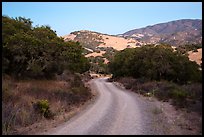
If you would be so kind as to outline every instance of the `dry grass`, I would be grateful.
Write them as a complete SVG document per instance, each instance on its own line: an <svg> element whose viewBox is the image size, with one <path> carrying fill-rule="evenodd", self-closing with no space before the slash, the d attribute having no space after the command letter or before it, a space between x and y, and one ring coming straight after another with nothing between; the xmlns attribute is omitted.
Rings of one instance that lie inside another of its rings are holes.
<svg viewBox="0 0 204 137"><path fill-rule="evenodd" d="M112 36L104 34L97 33L90 31L83 30L74 34L71 34L63 36L64 40L70 40L79 41L81 43L86 43L87 48L94 48L98 46L99 47L112 47L117 50L122 50L128 47L133 47L131 48L139 47L135 45L138 44L136 43L143 44L138 41L132 38L130 38L126 39L122 37ZM93 45L93 46L90 45L94 44Z"/></svg>
<svg viewBox="0 0 204 137"><path fill-rule="evenodd" d="M100 51L99 53L95 52L85 55L85 57L89 57L94 56L92 57L100 56L104 56L102 55L106 52L104 51Z"/></svg>
<svg viewBox="0 0 204 137"><path fill-rule="evenodd" d="M106 58L104 58L104 64L108 64L110 61Z"/></svg>
<svg viewBox="0 0 204 137"><path fill-rule="evenodd" d="M64 38L66 40L75 40L73 39L77 36L73 34L68 34L70 35L66 35L61 38Z"/></svg>
<svg viewBox="0 0 204 137"><path fill-rule="evenodd" d="M188 111L199 112L197 113L202 114L202 83L194 83L186 85L177 85L177 84L166 81L147 81L143 79L135 79L130 77L127 77L123 78L117 79L117 81L123 84L126 89L130 89L135 92L141 94L145 96L153 96L157 98L162 101L169 101L177 108L184 108Z"/></svg>
<svg viewBox="0 0 204 137"><path fill-rule="evenodd" d="M91 97L91 93L90 93L88 88L84 86L84 85L79 77L75 75L71 75L73 78L68 81L63 80L59 81L60 80L31 80L17 81L10 78L2 78L2 124L2 128L3 134L13 134L17 128L25 127L40 121L45 118L40 113L36 111L34 107L37 101L42 100L48 100L49 104L49 109L55 117L56 116L62 114L65 112L69 112L74 106L78 106L83 103Z"/></svg>
<svg viewBox="0 0 204 137"><path fill-rule="evenodd" d="M202 61L202 48L198 49L198 52L189 51L188 53L189 55L188 58L189 56L189 60L194 61L198 64L201 65Z"/></svg>
<svg viewBox="0 0 204 137"><path fill-rule="evenodd" d="M105 35L102 35L103 41L105 44L100 44L99 47L112 47L117 50L122 50L126 48L127 48L128 44L130 47L134 47L135 48L136 43L137 43L139 42L135 40L131 38L132 39L126 39L122 37L118 37Z"/></svg>

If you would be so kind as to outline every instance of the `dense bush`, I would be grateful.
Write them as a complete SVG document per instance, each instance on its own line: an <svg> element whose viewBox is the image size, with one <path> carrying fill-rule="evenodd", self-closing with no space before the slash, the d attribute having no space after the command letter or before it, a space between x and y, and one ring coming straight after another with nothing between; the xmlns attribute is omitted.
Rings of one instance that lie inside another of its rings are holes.
<svg viewBox="0 0 204 137"><path fill-rule="evenodd" d="M48 26L42 26L32 27L32 22L30 19L26 19L21 17L15 19L4 16L2 16L2 34L3 40L2 44L3 48L2 63L3 65L2 72L16 77L24 77L41 78L43 77L48 78L52 78L55 73L60 74L66 69L76 72L82 73L89 69L89 65L88 61L82 54L83 49L79 42L66 42L61 38L58 37L55 32Z"/></svg>
<svg viewBox="0 0 204 137"><path fill-rule="evenodd" d="M185 54L189 51L197 52L198 50L196 49L202 48L202 45L200 44L187 44L185 45L181 45L176 48L176 50L182 54Z"/></svg>
<svg viewBox="0 0 204 137"><path fill-rule="evenodd" d="M103 74L107 74L108 72L108 68L107 64L104 63L104 58L100 56L97 56L95 57L92 56L88 58L90 62L91 66L90 64L90 71L92 71L96 73Z"/></svg>
<svg viewBox="0 0 204 137"><path fill-rule="evenodd" d="M40 113L40 114L46 118L53 118L54 115L53 114L50 110L50 108L48 100L46 100L42 99L44 100L39 100L33 105L36 111Z"/></svg>
<svg viewBox="0 0 204 137"><path fill-rule="evenodd" d="M170 46L166 45L156 45L158 46L151 45L147 45L140 48L130 49L126 49L120 52L119 52L115 55L113 60L109 65L110 72L113 74L113 77L116 77L131 76L135 78L145 78L151 80L166 80L171 81L182 84L184 83L191 82L201 82L202 80L201 70L199 70L199 65L196 64L196 62L189 61L188 57L179 53L180 52L173 52L173 50Z"/></svg>

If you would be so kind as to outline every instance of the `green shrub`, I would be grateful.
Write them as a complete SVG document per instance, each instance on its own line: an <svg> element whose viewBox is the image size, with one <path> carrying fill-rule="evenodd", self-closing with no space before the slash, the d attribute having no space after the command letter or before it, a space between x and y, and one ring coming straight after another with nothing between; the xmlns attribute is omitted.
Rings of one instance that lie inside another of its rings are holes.
<svg viewBox="0 0 204 137"><path fill-rule="evenodd" d="M175 106L180 107L185 107L187 105L186 102L187 104L186 100L188 95L184 90L180 89L176 89L172 90L169 94L169 95L173 102L172 102Z"/></svg>
<svg viewBox="0 0 204 137"><path fill-rule="evenodd" d="M183 100L187 97L187 93L184 91L180 89L178 90L179 89L174 89L174 90L170 92L170 97L177 100Z"/></svg>
<svg viewBox="0 0 204 137"><path fill-rule="evenodd" d="M34 105L35 109L43 115L41 116L44 116L46 118L52 118L54 116L53 113L48 109L50 108L48 100L41 100L37 101Z"/></svg>

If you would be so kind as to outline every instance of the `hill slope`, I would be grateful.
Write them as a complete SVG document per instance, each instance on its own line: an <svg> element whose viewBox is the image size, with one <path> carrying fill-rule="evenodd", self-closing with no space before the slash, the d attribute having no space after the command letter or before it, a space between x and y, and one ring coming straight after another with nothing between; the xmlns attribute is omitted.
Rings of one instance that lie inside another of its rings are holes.
<svg viewBox="0 0 204 137"><path fill-rule="evenodd" d="M76 31L62 37L67 41L71 40L78 41L86 48L87 51L89 48L89 51L96 51L99 49L103 49L103 47L111 47L117 50L122 50L128 47L134 47L142 45L143 44L136 40L131 38L127 38L116 36L104 34L96 32L86 30L82 30L80 31Z"/></svg>
<svg viewBox="0 0 204 137"><path fill-rule="evenodd" d="M176 46L186 44L201 44L202 42L202 20L196 19L181 19L183 20L178 20L154 25L145 27L144 28L136 29L128 31L121 35L118 36L129 37L130 37L143 42L148 43L153 43L151 44L160 43L164 43L171 44Z"/></svg>
<svg viewBox="0 0 204 137"><path fill-rule="evenodd" d="M190 51L194 49L193 47L199 44L198 48L202 48L202 20L196 19L197 20L187 19L182 20L178 20L165 23L162 23L151 26L148 26L143 28L131 30L123 34L119 35L114 35L102 34L102 33L85 30L71 32L70 34L63 36L65 41L77 41L81 44L84 49L83 54L89 59L92 64L91 70L98 70L98 72L103 71L99 68L104 68L104 64L106 64L112 59L115 52L128 48L133 48L140 47L147 44L157 44L162 43L171 44L172 48L176 49L179 45L181 51L186 51L187 48L185 44L195 44L190 46L192 49L187 50ZM195 58L195 54L193 51L193 57L190 52L189 58L193 61L196 61L200 65L202 61L200 55L199 58Z"/></svg>

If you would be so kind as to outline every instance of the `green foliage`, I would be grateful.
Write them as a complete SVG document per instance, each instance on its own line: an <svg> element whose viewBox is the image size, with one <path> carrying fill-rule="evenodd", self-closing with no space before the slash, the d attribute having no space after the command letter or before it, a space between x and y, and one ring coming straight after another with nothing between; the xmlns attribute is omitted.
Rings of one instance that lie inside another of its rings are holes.
<svg viewBox="0 0 204 137"><path fill-rule="evenodd" d="M49 108L50 108L48 100L40 100L35 103L37 104L34 104L36 110L42 114L42 116L44 116L46 118L50 118L54 116L50 110Z"/></svg>
<svg viewBox="0 0 204 137"><path fill-rule="evenodd" d="M187 97L187 93L181 90L173 90L170 94L171 97L177 99L178 100L182 100L186 98Z"/></svg>
<svg viewBox="0 0 204 137"><path fill-rule="evenodd" d="M79 42L64 42L62 38L57 37L56 33L48 26L32 27L32 22L30 19L26 19L21 17L14 19L4 16L2 16L2 22L3 50L3 67L2 72L19 78L27 77L36 78L53 78L56 73L60 74L66 69L70 70L73 72L77 72L82 73L88 70L90 66L88 61L82 54L82 48Z"/></svg>
<svg viewBox="0 0 204 137"><path fill-rule="evenodd" d="M131 76L135 78L145 78L151 80L162 80L162 79L179 83L181 84L189 82L201 82L202 80L201 70L199 70L199 65L198 65L194 62L189 61L188 57L177 52L173 52L173 50L170 46L166 45L156 45L158 46L151 45L147 45L140 48L130 49L126 49L120 52L119 52L115 55L113 60L109 65L110 72L113 74L113 77L116 77Z"/></svg>
<svg viewBox="0 0 204 137"><path fill-rule="evenodd" d="M191 93L189 93L180 86L172 83L169 83L169 85L166 85L166 89L162 88L164 89L161 88L154 93L156 93L155 96L162 100L166 100L167 101L168 99L172 99L173 106L174 105L178 107L187 107L187 100L186 100L190 94Z"/></svg>
<svg viewBox="0 0 204 137"><path fill-rule="evenodd" d="M40 110L40 111L43 115L49 108L49 105L48 100L41 100L37 102L37 105Z"/></svg>
<svg viewBox="0 0 204 137"><path fill-rule="evenodd" d="M92 33L88 31L77 31L70 33L75 35L77 36L73 39L80 42L83 46L84 47L91 49L96 52L100 52L95 48L104 42L102 42L102 37L100 37L100 34L96 32L95 33L95 34Z"/></svg>
<svg viewBox="0 0 204 137"><path fill-rule="evenodd" d="M106 51L103 55L104 57L110 61L113 60L114 54L118 51L116 50L111 47L100 47L101 50Z"/></svg>
<svg viewBox="0 0 204 137"><path fill-rule="evenodd" d="M91 71L101 74L107 74L108 72L108 68L107 64L104 64L104 58L100 56L97 56L95 57L92 56L88 58L91 65L90 67L90 71Z"/></svg>
<svg viewBox="0 0 204 137"><path fill-rule="evenodd" d="M178 52L182 54L186 54L188 51L192 51L197 52L197 49L202 48L202 45L200 44L187 44L185 45L180 45L177 49Z"/></svg>
<svg viewBox="0 0 204 137"><path fill-rule="evenodd" d="M116 54L114 57L113 61L109 64L110 71L113 75L113 77L128 76L130 76L130 72L129 68L130 70L131 60L130 60L133 56L133 54L134 50L128 48L128 49L122 51L117 53Z"/></svg>

